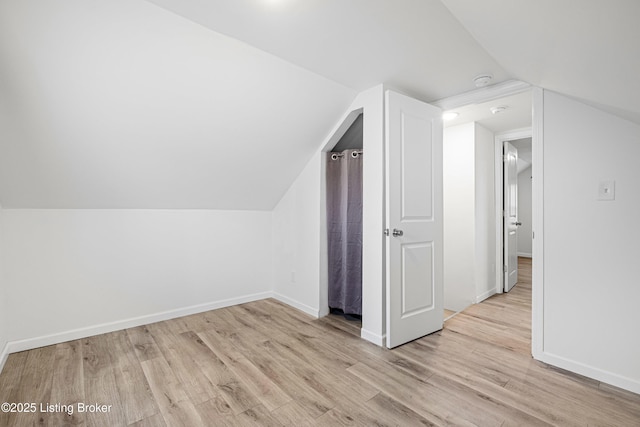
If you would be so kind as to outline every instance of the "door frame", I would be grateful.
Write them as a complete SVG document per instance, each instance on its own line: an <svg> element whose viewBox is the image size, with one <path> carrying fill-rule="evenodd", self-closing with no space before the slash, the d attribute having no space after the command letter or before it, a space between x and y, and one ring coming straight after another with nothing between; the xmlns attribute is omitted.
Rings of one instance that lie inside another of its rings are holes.
<svg viewBox="0 0 640 427"><path fill-rule="evenodd" d="M532 225L534 236L532 247L533 264L532 269L532 299L531 346L532 356L539 361L544 357L544 248L543 243L544 231L543 210L544 194L543 190L544 178L544 166L543 162L544 144L544 125L543 121L544 91L541 87L535 87L525 82L513 80L442 99L431 103L446 111L477 103L481 103L520 93L528 90L532 90L532 125L531 129L532 145L532 174L534 178L532 185ZM500 267L500 274L495 275L502 284L502 267ZM497 230L502 230L502 223ZM502 188L496 196L502 193Z"/></svg>
<svg viewBox="0 0 640 427"><path fill-rule="evenodd" d="M386 249L386 239L383 233L385 225L385 212L384 199L385 195L384 120L384 97L385 85L378 85L358 94L350 106L343 115L320 148L319 187L319 247L318 318L328 314L328 268L326 224L326 159L324 154L332 149L360 113L363 114L363 204L362 315L361 338L380 346L384 346L386 336L386 309L385 296L386 290L384 258Z"/></svg>
<svg viewBox="0 0 640 427"><path fill-rule="evenodd" d="M503 172L504 168L503 155L503 147L505 142L529 137L533 138L532 127L529 127L500 133L495 135L494 152L494 161L495 167L494 176L495 188L494 192L495 196L495 222L496 232L495 261L496 293L503 293L504 289L504 245L503 214L504 182L504 177Z"/></svg>

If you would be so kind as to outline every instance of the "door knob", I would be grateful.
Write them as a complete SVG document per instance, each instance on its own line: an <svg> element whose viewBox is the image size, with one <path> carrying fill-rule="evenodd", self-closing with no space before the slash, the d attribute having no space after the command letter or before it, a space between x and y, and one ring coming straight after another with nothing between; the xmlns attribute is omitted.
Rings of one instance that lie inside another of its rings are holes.
<svg viewBox="0 0 640 427"><path fill-rule="evenodd" d="M394 237L398 237L403 236L403 230L396 229L394 228L392 233Z"/></svg>

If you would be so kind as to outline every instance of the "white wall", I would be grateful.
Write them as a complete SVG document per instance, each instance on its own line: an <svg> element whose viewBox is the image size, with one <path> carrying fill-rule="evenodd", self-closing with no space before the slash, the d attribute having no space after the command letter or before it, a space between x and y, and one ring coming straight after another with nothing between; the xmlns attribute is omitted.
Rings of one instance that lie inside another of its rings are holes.
<svg viewBox="0 0 640 427"><path fill-rule="evenodd" d="M334 134L346 129L340 121L273 211L274 275L274 288L276 297L315 316L327 314L328 310L327 302L326 239L323 151L330 150L337 141ZM383 105L384 87L380 85L359 94L347 111L345 118L353 111L360 110L363 114L363 146L364 154L363 177L363 288L362 337L382 346L385 330L384 303L384 240L382 232L384 228L384 112Z"/></svg>
<svg viewBox="0 0 640 427"><path fill-rule="evenodd" d="M322 155L318 151L283 197L273 211L273 287L275 297L313 316L319 316L321 310L319 299L321 273L320 262L321 215L320 204Z"/></svg>
<svg viewBox="0 0 640 427"><path fill-rule="evenodd" d="M459 311L475 302L475 161L474 152L475 124L471 123L445 128L443 138L443 195L444 235L444 305L447 310Z"/></svg>
<svg viewBox="0 0 640 427"><path fill-rule="evenodd" d="M636 267L640 258L640 228L637 223L640 209L640 126L552 92L544 91L544 208L544 300L543 323L544 327L543 360L558 366L640 393L640 341L638 337L640 289ZM615 179L615 201L596 201L599 180Z"/></svg>
<svg viewBox="0 0 640 427"><path fill-rule="evenodd" d="M1 249L10 304L11 330L8 338L13 341L11 351L32 347L130 326L269 296L272 288L271 239L271 213L255 211L162 210L37 210L5 209L3 213Z"/></svg>
<svg viewBox="0 0 640 427"><path fill-rule="evenodd" d="M518 220L523 224L517 228L517 256L532 257L532 167L527 168L518 174Z"/></svg>
<svg viewBox="0 0 640 427"><path fill-rule="evenodd" d="M0 192L5 208L103 208L272 210L342 111L353 101L356 91L283 58L179 16L146 1L92 1L89 8L86 2L0 1L0 62L2 66L0 97L7 108L0 107L0 122L8 122L9 127L0 124ZM229 20L230 5L222 6ZM10 52L30 52L27 56Z"/></svg>
<svg viewBox="0 0 640 427"><path fill-rule="evenodd" d="M495 192L495 142L493 132L476 123L475 128L475 248L475 302L479 302L494 294L496 287L495 267L496 259Z"/></svg>
<svg viewBox="0 0 640 427"><path fill-rule="evenodd" d="M8 312L9 306L6 299L7 297L6 286L4 276L4 261L2 256L0 254L0 371L1 371L7 356L7 351L6 347L8 340L8 319L9 321ZM2 228L0 225L0 247L4 239L2 232ZM0 224L2 223L3 217L3 210L0 205Z"/></svg>
<svg viewBox="0 0 640 427"><path fill-rule="evenodd" d="M444 149L443 153L444 175L444 303L446 309L459 311L472 304L483 300L495 292L495 246L496 232L495 228L494 135L491 131L474 122L444 128Z"/></svg>

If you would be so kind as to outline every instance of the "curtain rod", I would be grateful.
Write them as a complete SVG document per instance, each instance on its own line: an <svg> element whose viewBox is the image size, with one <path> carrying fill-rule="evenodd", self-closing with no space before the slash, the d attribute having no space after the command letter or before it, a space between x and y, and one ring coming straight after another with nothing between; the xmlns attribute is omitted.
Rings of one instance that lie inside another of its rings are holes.
<svg viewBox="0 0 640 427"><path fill-rule="evenodd" d="M331 158L332 160L336 160L345 156L345 154L343 153L332 153ZM363 154L363 150L356 150L351 153L351 155L353 158L357 158L358 156Z"/></svg>

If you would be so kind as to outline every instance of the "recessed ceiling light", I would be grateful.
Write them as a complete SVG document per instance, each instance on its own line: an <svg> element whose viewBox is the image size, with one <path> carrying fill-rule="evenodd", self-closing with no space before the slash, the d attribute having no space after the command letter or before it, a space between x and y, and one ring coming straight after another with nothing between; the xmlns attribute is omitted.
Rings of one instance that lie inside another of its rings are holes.
<svg viewBox="0 0 640 427"><path fill-rule="evenodd" d="M493 107L490 108L491 113L495 115L500 113L503 112L509 108L508 106L502 105L501 106L497 106Z"/></svg>
<svg viewBox="0 0 640 427"><path fill-rule="evenodd" d="M476 87L480 88L489 85L489 84L493 78L494 77L490 74L483 74L476 76L473 80Z"/></svg>
<svg viewBox="0 0 640 427"><path fill-rule="evenodd" d="M455 119L457 116L458 118L459 113L455 112L444 112L442 116L442 119L445 121L449 121Z"/></svg>

